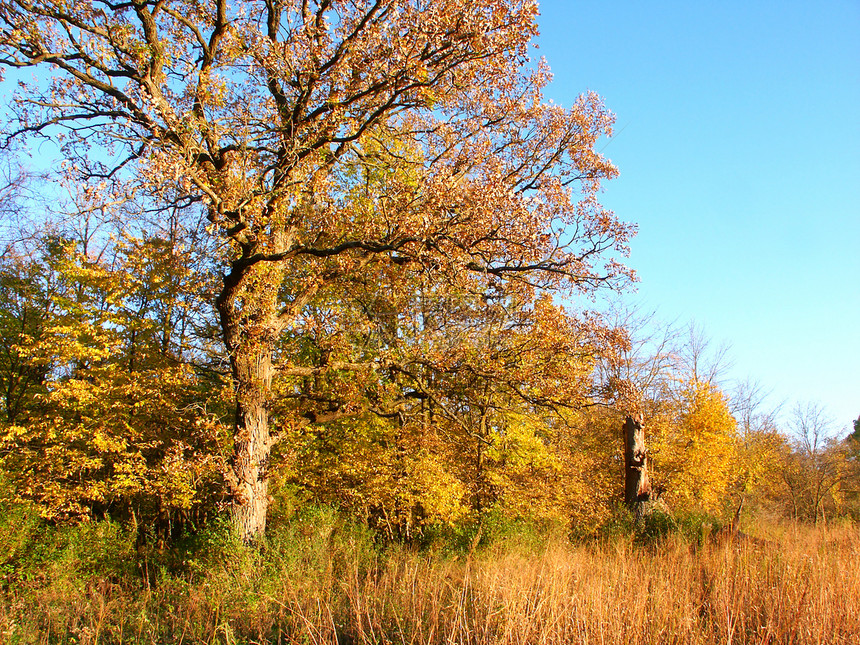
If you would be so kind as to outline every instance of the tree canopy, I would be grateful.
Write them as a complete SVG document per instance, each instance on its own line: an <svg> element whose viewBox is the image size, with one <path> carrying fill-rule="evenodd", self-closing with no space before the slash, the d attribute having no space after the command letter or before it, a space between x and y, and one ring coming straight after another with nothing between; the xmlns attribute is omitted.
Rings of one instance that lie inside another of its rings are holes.
<svg viewBox="0 0 860 645"><path fill-rule="evenodd" d="M62 142L66 172L91 201L122 209L132 201L155 217L172 209L203 210L224 277L214 299L237 404L228 477L235 526L247 540L265 530L269 453L286 428L372 408L387 418L400 413L397 401L420 400L460 424L486 423L485 414L457 403L480 383L530 406L557 404L536 381L570 365L540 365L535 357L556 350L550 328L577 328L570 355L593 354L609 344L598 320L575 318L540 301L544 292L587 294L604 285L619 286L631 275L617 260L633 231L596 202L600 182L617 172L593 147L613 122L597 96L586 94L567 110L543 101L541 91L550 76L544 63L529 64L528 46L536 31L536 2L386 0L295 2L165 1L120 3L0 2L0 65L16 68L45 67L51 81L27 85L14 97L15 115L6 136L52 137ZM508 330L496 358L474 368L481 336L489 329ZM409 342L416 325L438 334L438 346L427 335ZM492 394L482 393L477 409L498 409ZM449 331L464 321L479 320L472 333ZM275 407L284 421L274 431L268 422ZM528 327L551 336L517 338ZM580 393L562 403L575 406L585 402ZM582 349L580 338L602 341ZM432 312L439 302L448 303L443 314Z"/></svg>
<svg viewBox="0 0 860 645"><path fill-rule="evenodd" d="M618 172L596 147L612 131L613 117L596 94L586 92L566 108L544 100L550 68L528 56L537 30L537 3L527 0L83 1L0 1L0 69L36 71L14 94L2 129L3 143L58 141L72 212L30 236L11 235L0 261L0 370L2 418L0 466L14 477L19 496L35 501L52 522L108 514L167 534L227 510L238 534L248 542L263 534L274 496L289 488L302 497L345 507L391 538L411 539L427 526L470 521L492 512L563 519L587 532L606 520L620 492L619 422L633 407L647 419L654 483L677 508L722 513L740 495L776 496L777 479L789 486L795 507L809 488L811 462L749 408L742 415L718 382L719 360L705 361L706 343L693 329L686 345L670 330L648 343L631 315L614 320L587 310L600 290L625 288L635 276L623 263L634 229L599 204L600 188ZM28 174L10 167L0 191L4 231L13 230L26 202ZM846 471L840 464L812 504L821 513ZM775 470L791 453L797 457L781 481Z"/></svg>

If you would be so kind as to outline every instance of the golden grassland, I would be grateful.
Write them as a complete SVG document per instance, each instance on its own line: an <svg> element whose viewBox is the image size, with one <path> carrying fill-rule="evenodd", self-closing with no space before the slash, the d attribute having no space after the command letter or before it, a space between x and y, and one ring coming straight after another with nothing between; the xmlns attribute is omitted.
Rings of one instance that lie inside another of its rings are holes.
<svg viewBox="0 0 860 645"><path fill-rule="evenodd" d="M700 546L674 533L644 545L627 538L575 543L559 538L542 541L502 538L474 553L375 547L366 532L337 523L316 521L294 526L272 537L264 549L249 549L223 542L198 548L193 558L171 563L142 561L132 566L133 548L116 527L90 529L89 539L67 540L52 561L32 566L28 575L7 574L0 604L0 633L5 643L274 643L342 644L377 643L541 644L545 643L714 644L718 643L817 644L860 643L860 530L853 524L817 528L792 525L754 526L752 531L768 537L768 542L704 540ZM91 551L98 543L111 550L112 565L100 564Z"/></svg>

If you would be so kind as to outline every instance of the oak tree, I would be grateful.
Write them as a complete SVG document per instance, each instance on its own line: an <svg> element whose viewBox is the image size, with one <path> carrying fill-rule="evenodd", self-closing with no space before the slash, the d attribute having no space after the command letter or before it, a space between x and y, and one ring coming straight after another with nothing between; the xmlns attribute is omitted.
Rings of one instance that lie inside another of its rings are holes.
<svg viewBox="0 0 860 645"><path fill-rule="evenodd" d="M350 281L371 272L420 266L434 279L456 283L473 275L496 278L499 289L555 289L580 294L627 277L613 252L623 252L631 231L595 201L600 180L614 176L615 169L595 151L595 141L610 130L612 119L596 96L586 94L568 109L544 103L541 92L549 77L546 65L528 66L528 46L536 30L537 4L530 0L330 0L230 2L226 0L38 1L3 0L0 4L0 65L13 68L42 67L52 75L48 82L27 84L16 94L10 136L50 136L60 141L72 179L116 204L131 195L159 204L204 209L212 236L221 242L222 282L214 301L230 363L236 404L233 450L228 476L234 525L245 540L265 531L270 453L279 436L269 426L273 381L281 376L371 371L376 364L302 364L303 355L275 353L282 335L301 336L305 310L323 290L349 287ZM371 169L377 174L372 193L355 199Z"/></svg>

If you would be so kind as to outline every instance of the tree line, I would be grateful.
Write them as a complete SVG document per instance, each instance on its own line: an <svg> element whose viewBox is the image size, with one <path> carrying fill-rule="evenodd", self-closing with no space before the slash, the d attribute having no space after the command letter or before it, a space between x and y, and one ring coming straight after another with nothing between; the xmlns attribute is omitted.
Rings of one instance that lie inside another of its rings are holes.
<svg viewBox="0 0 860 645"><path fill-rule="evenodd" d="M168 537L224 513L246 542L264 534L267 519L295 503L322 502L345 508L391 538L414 539L433 527L469 524L492 512L562 521L585 534L605 522L620 495L620 413L636 409L648 420L654 475L673 507L720 513L740 495L775 498L799 517L844 510L853 471L852 442L831 442L814 422L796 446L754 404L753 395L730 398L699 362L701 346L646 339L631 320L594 313L587 304L605 290L623 290L635 277L623 263L634 229L598 203L600 184L618 172L595 148L614 120L597 95L585 93L566 109L543 100L549 68L528 58L538 16L535 2L383 0L295 2L160 1L120 3L86 0L76 3L0 1L0 69L47 71L19 84L2 127L6 147L47 138L62 151L61 181L69 206L36 229L22 227L32 185L11 157L2 199L7 243L2 258L2 468L16 496L34 502L52 522L110 515Z"/></svg>

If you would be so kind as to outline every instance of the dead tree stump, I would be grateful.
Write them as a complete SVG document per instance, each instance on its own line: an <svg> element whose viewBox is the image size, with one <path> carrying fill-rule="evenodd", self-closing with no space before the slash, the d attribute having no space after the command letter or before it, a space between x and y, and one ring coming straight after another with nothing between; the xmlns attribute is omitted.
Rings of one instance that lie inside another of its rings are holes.
<svg viewBox="0 0 860 645"><path fill-rule="evenodd" d="M627 415L623 427L625 470L625 504L634 514L637 520L658 509L668 514L668 509L661 499L653 492L648 471L648 454L645 441L645 432L641 420Z"/></svg>

